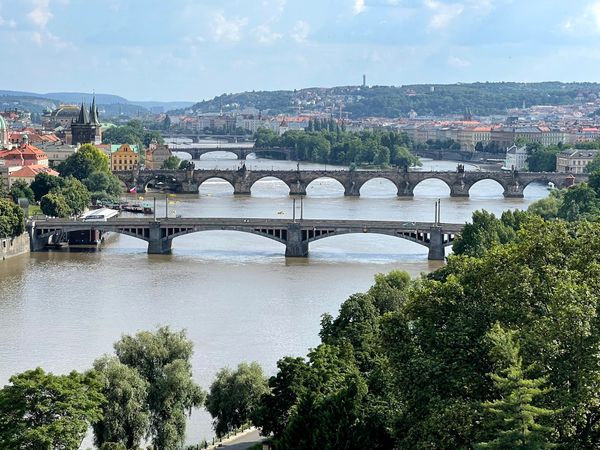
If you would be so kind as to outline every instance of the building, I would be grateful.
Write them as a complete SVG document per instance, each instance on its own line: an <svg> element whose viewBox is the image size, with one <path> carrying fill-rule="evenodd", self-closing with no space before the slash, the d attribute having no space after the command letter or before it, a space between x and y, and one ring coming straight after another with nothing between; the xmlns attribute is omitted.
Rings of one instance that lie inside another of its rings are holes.
<svg viewBox="0 0 600 450"><path fill-rule="evenodd" d="M163 162L173 154L167 145L158 145L152 142L149 149L145 153L145 167L152 170L162 168Z"/></svg>
<svg viewBox="0 0 600 450"><path fill-rule="evenodd" d="M518 170L518 171L526 169L527 165L527 160L528 156L526 146L518 147L515 144L507 149L505 161L502 169L507 170Z"/></svg>
<svg viewBox="0 0 600 450"><path fill-rule="evenodd" d="M48 158L49 166L54 167L60 163L64 161L70 156L77 152L77 146L71 145L66 144L61 141L54 143L46 143L39 146L39 148L47 154Z"/></svg>
<svg viewBox="0 0 600 450"><path fill-rule="evenodd" d="M584 173L586 167L595 157L598 153L598 150L587 150L569 149L562 152L557 155L557 172L579 174Z"/></svg>
<svg viewBox="0 0 600 450"><path fill-rule="evenodd" d="M5 148L7 148L9 144L9 129L4 117L0 116L0 149Z"/></svg>
<svg viewBox="0 0 600 450"><path fill-rule="evenodd" d="M9 150L0 151L0 160L2 160L5 167L41 166L48 167L49 163L47 154L38 148L30 144L26 141L18 147L13 148Z"/></svg>
<svg viewBox="0 0 600 450"><path fill-rule="evenodd" d="M101 125L99 121L97 108L94 97L88 112L83 102L82 102L77 119L73 120L70 125L71 129L71 142L73 145L88 144L101 144Z"/></svg>
<svg viewBox="0 0 600 450"><path fill-rule="evenodd" d="M115 152L111 153L110 159L111 169L113 171L130 171L137 167L139 162L139 153L132 148L129 144L122 144Z"/></svg>
<svg viewBox="0 0 600 450"><path fill-rule="evenodd" d="M32 165L30 166L24 166L18 170L14 171L8 173L8 187L10 188L15 182L20 180L30 184L33 182L37 174L42 173L46 173L53 176L59 176L58 172L46 166L36 165Z"/></svg>
<svg viewBox="0 0 600 450"><path fill-rule="evenodd" d="M69 129L73 121L77 119L80 111L78 106L74 105L60 105L60 107L50 112L46 112L42 117L42 125L45 130L54 130L60 127L64 129Z"/></svg>

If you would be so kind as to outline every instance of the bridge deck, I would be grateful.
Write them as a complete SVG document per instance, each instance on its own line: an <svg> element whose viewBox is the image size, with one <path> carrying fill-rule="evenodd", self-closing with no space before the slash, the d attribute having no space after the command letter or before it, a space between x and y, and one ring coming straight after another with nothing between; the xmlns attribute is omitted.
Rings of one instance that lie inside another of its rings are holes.
<svg viewBox="0 0 600 450"><path fill-rule="evenodd" d="M163 226L174 227L199 226L248 226L285 227L294 222L298 224L303 228L359 228L400 229L411 230L418 229L422 230L437 226L448 232L460 232L464 225L460 224L404 221L345 220L331 219L298 219L294 221L290 219L262 218L217 218L205 217L203 218L159 218L155 220ZM63 228L84 226L91 228L95 226L138 227L147 225L156 222L152 219L144 218L114 218L105 222L99 221L87 221L68 219L47 219L34 221L36 227L59 227Z"/></svg>

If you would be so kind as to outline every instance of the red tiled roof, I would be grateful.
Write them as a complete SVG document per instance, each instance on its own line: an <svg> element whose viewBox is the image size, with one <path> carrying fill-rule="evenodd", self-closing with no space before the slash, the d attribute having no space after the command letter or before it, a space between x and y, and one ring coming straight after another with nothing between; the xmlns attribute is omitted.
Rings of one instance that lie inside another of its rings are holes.
<svg viewBox="0 0 600 450"><path fill-rule="evenodd" d="M46 173L52 176L59 176L58 172L46 166L36 165L31 165L29 166L25 166L20 169L9 174L9 177L24 178L33 178L39 173Z"/></svg>

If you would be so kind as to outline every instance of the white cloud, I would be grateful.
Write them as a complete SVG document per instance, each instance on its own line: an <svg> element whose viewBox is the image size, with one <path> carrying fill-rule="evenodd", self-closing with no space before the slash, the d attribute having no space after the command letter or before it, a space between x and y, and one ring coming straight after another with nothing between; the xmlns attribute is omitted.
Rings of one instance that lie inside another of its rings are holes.
<svg viewBox="0 0 600 450"><path fill-rule="evenodd" d="M442 3L441 1L433 0L424 0L425 5L433 14L431 17L429 24L429 28L439 30L446 28L452 21L462 14L464 10L464 5L458 3L450 4Z"/></svg>
<svg viewBox="0 0 600 450"><path fill-rule="evenodd" d="M36 26L42 29L46 27L47 23L52 19L53 15L50 10L50 0L32 0L33 5L33 9L27 14L28 19Z"/></svg>
<svg viewBox="0 0 600 450"><path fill-rule="evenodd" d="M247 22L247 18L237 18L227 19L222 13L218 13L211 22L211 26L214 40L218 42L229 42L231 43L240 41L242 36L243 29Z"/></svg>
<svg viewBox="0 0 600 450"><path fill-rule="evenodd" d="M354 0L353 9L353 13L356 15L361 14L365 9L365 0Z"/></svg>
<svg viewBox="0 0 600 450"><path fill-rule="evenodd" d="M466 68L471 66L471 62L462 58L454 56L448 58L448 64L454 67L459 68Z"/></svg>
<svg viewBox="0 0 600 450"><path fill-rule="evenodd" d="M310 30L309 24L299 19L294 26L291 33L291 37L298 43L303 43L307 40Z"/></svg>
<svg viewBox="0 0 600 450"><path fill-rule="evenodd" d="M588 5L581 14L569 18L564 22L563 26L566 31L574 33L589 32L589 31L596 32L600 32L600 1L596 1Z"/></svg>
<svg viewBox="0 0 600 450"><path fill-rule="evenodd" d="M270 44L282 38L281 34L273 31L266 25L260 25L253 29L253 33L257 40L261 44Z"/></svg>

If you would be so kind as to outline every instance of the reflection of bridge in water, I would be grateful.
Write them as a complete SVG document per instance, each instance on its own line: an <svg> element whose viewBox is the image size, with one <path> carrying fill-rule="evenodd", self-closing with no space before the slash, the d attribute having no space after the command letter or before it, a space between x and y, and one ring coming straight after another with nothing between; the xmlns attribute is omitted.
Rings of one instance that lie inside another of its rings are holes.
<svg viewBox="0 0 600 450"><path fill-rule="evenodd" d="M148 170L114 173L130 188L136 185L138 192L144 192L148 186L160 183L171 191L185 193L197 193L201 184L211 179L221 179L230 183L234 189L234 194L250 194L252 186L258 181L267 177L279 179L288 186L291 195L306 195L307 186L315 180L325 178L334 179L342 185L346 196L359 196L361 187L367 182L373 179L385 179L394 183L399 197L412 197L417 184L429 179L441 180L448 186L452 197L468 197L470 188L481 180L492 180L502 185L504 197L523 198L525 187L534 182L547 183L551 182L557 187L567 187L575 183L587 180L588 176L584 174L574 175L559 173L459 171L451 172L412 172L396 170L353 171L343 170L247 170L244 166L238 170L203 169L190 171Z"/></svg>
<svg viewBox="0 0 600 450"><path fill-rule="evenodd" d="M428 258L432 260L443 260L445 255L444 247L450 246L464 225L437 223L358 220L334 220L304 219L297 220L257 218L184 218L151 220L142 218L115 218L105 222L84 222L80 220L56 219L37 220L30 222L28 227L30 235L32 251L40 251L53 242L53 238L71 232L97 230L103 232L113 232L135 237L148 242L148 254L166 254L171 252L173 238L197 232L216 230L222 231L227 230L254 234L280 242L286 246L285 255L292 257L304 257L308 255L309 242L333 236L354 233L372 233L393 236L420 244L428 248Z"/></svg>

